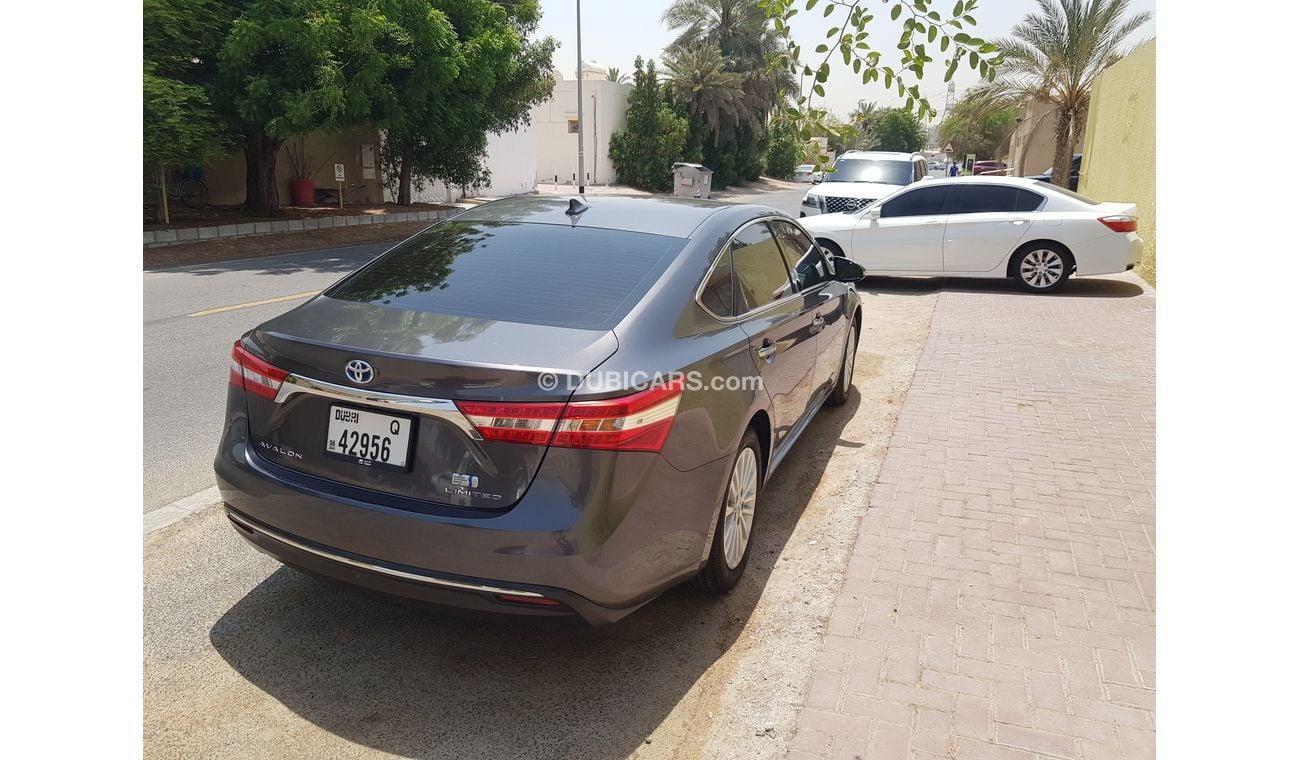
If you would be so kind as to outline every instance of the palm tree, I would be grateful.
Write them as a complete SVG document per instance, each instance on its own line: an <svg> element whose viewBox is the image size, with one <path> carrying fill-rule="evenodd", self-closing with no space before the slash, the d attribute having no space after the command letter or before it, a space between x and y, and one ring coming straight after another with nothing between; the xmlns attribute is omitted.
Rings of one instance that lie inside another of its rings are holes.
<svg viewBox="0 0 1300 760"><path fill-rule="evenodd" d="M1053 166L1053 183L1068 187L1073 146L1082 135L1093 82L1101 72L1125 54L1124 40L1152 17L1147 11L1125 17L1129 0L1037 0L1040 12L1028 14L1023 21L1012 29L1011 37L994 40L1005 56L994 82L975 88L970 95L997 101L1038 99L1050 103L1055 114L1055 152Z"/></svg>
<svg viewBox="0 0 1300 760"><path fill-rule="evenodd" d="M627 74L620 72L617 67L610 67L608 70L606 79L609 81L622 84L625 84L629 82L629 78Z"/></svg>
<svg viewBox="0 0 1300 760"><path fill-rule="evenodd" d="M712 134L715 146L720 142L721 134L727 129L743 123L755 124L754 113L747 107L743 76L726 70L724 60L716 47L709 45L691 47L672 47L664 54L664 66L670 73L670 86L692 118L702 121L704 135Z"/></svg>
<svg viewBox="0 0 1300 760"><path fill-rule="evenodd" d="M793 90L794 80L788 70L781 68L768 72L768 62L772 54L785 48L785 36L776 31L765 11L756 0L673 0L661 18L671 31L679 31L678 37L667 48L668 53L707 46L716 47L725 63L726 70L742 75L747 104L760 122L781 102L780 92Z"/></svg>

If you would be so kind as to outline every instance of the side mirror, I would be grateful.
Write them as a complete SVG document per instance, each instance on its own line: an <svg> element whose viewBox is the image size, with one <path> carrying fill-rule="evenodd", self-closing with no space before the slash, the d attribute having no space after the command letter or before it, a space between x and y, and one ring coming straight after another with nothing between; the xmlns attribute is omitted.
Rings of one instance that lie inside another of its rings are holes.
<svg viewBox="0 0 1300 760"><path fill-rule="evenodd" d="M868 219L875 220L879 220L881 217L881 207L877 205L869 208L866 215Z"/></svg>
<svg viewBox="0 0 1300 760"><path fill-rule="evenodd" d="M866 276L865 269L857 263L847 258L834 255L831 259L831 263L834 269L834 279L841 282L850 283L855 283Z"/></svg>

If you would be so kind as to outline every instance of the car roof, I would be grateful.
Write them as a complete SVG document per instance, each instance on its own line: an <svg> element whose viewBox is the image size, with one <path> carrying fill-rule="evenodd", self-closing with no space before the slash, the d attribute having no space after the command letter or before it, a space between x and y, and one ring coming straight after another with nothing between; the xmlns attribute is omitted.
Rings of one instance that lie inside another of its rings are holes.
<svg viewBox="0 0 1300 760"><path fill-rule="evenodd" d="M1042 183L1036 180L1026 177L1011 177L996 175L967 175L967 176L935 178L924 181L923 185L914 184L906 187L927 187L939 184L998 184L1035 189L1040 188Z"/></svg>
<svg viewBox="0 0 1300 760"><path fill-rule="evenodd" d="M723 210L737 207L720 201L660 196L575 196L522 195L505 198L482 204L452 218L457 221L553 224L558 225L588 227L664 235L687 238L707 219ZM566 213L573 198L585 203L585 210L573 218Z"/></svg>

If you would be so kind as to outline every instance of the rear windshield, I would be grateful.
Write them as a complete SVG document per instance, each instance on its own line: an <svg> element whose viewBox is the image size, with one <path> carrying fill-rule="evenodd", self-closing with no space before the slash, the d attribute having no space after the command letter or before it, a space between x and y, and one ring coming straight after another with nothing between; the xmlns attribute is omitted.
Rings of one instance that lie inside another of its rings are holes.
<svg viewBox="0 0 1300 760"><path fill-rule="evenodd" d="M835 170L827 175L824 182L861 182L900 185L910 184L914 178L914 165L911 161L897 160L856 159L840 158L835 165Z"/></svg>
<svg viewBox="0 0 1300 760"><path fill-rule="evenodd" d="M546 224L447 221L423 231L324 293L327 297L449 315L583 329L609 329L626 315L684 247L686 239L644 233Z"/></svg>
<svg viewBox="0 0 1300 760"><path fill-rule="evenodd" d="M1041 183L1046 190L1066 196L1089 205L1100 205L1100 202L1063 187L1047 183Z"/></svg>

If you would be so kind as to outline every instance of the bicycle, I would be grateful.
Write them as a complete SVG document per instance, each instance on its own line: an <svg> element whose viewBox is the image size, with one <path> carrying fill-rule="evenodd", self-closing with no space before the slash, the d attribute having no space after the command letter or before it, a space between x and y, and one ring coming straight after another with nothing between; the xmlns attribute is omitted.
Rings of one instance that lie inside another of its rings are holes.
<svg viewBox="0 0 1300 760"><path fill-rule="evenodd" d="M168 176L168 201L178 201L187 208L198 209L207 207L209 199L209 191L202 179L203 173L201 168L197 169L173 170ZM146 205L158 205L160 197L157 175L146 175L144 181Z"/></svg>

